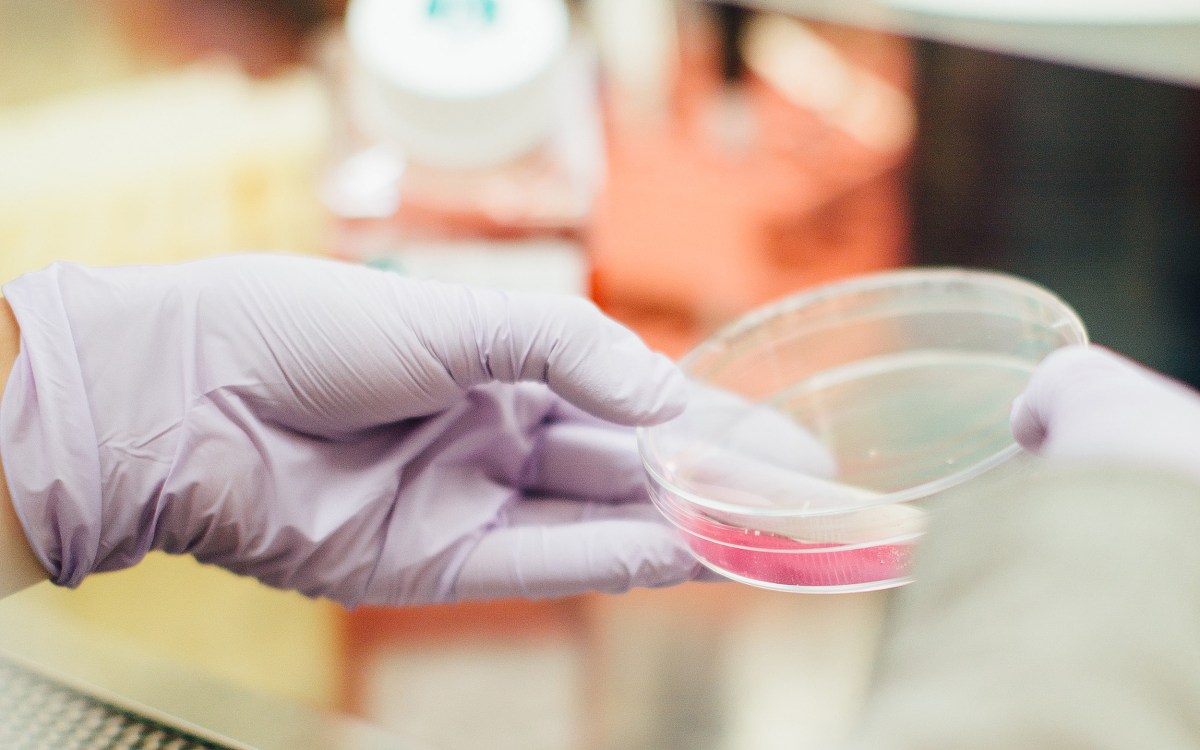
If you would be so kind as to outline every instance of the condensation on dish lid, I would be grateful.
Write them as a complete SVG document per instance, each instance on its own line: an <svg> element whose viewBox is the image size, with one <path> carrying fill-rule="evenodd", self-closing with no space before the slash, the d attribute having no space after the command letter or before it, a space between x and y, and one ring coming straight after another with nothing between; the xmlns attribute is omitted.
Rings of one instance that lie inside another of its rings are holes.
<svg viewBox="0 0 1200 750"><path fill-rule="evenodd" d="M364 82L354 103L364 121L375 125L378 136L394 141L412 158L428 165L450 168L484 168L504 163L533 149L553 128L559 69L570 37L570 17L563 0L445 0L352 0L346 12L346 34Z"/></svg>

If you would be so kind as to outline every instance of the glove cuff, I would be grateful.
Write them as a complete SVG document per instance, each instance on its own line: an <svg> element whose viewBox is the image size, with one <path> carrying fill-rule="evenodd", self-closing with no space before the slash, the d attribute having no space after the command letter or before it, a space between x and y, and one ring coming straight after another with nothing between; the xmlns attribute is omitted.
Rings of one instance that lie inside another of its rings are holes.
<svg viewBox="0 0 1200 750"><path fill-rule="evenodd" d="M57 264L43 271L25 275L2 287L21 327L21 347L0 403L0 450L13 505L34 552L55 583L75 588L99 564L102 509L100 467L95 430L74 343L74 338L58 279L62 267Z"/></svg>

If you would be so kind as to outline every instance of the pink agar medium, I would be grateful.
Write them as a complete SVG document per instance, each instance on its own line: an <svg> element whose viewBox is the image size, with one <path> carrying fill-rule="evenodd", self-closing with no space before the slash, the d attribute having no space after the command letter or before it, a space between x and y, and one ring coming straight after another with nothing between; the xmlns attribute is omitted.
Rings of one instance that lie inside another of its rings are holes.
<svg viewBox="0 0 1200 750"><path fill-rule="evenodd" d="M912 543L896 543L848 547L832 543L808 543L768 532L737 528L702 518L688 517L681 520L687 533L687 541L695 553L715 566L742 577L763 582L790 586L819 587L862 585L898 579L906 574L912 550Z"/></svg>

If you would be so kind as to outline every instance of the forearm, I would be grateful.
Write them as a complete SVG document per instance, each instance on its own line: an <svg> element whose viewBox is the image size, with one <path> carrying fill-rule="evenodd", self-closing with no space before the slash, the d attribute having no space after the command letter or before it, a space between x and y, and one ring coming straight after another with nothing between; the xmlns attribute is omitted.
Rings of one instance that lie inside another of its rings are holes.
<svg viewBox="0 0 1200 750"><path fill-rule="evenodd" d="M1200 745L1200 646L1200 549L1194 539L1200 524L1200 482L1159 472L1076 465L956 498L937 511L916 565L916 583L897 594L874 685L853 750L921 750L934 747L1009 748L1194 748Z"/></svg>
<svg viewBox="0 0 1200 750"><path fill-rule="evenodd" d="M6 596L48 578L48 574L36 558L15 512L3 469L4 456L0 453L0 597ZM8 378L20 348L19 328L10 306L4 299L0 297L0 394L4 393Z"/></svg>

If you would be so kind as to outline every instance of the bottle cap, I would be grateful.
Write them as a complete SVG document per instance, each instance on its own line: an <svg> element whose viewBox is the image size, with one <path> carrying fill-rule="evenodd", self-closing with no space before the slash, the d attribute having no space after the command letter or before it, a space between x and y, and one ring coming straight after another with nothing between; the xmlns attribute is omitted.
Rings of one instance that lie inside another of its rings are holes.
<svg viewBox="0 0 1200 750"><path fill-rule="evenodd" d="M373 134L398 144L410 159L433 166L465 168L495 166L528 152L545 139L553 126L556 76L570 33L569 15L563 0L352 0L347 11L346 30L355 63L362 73L356 104L360 118Z"/></svg>

